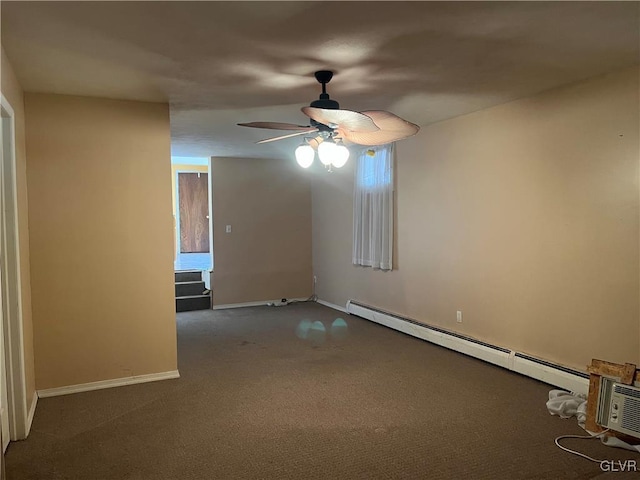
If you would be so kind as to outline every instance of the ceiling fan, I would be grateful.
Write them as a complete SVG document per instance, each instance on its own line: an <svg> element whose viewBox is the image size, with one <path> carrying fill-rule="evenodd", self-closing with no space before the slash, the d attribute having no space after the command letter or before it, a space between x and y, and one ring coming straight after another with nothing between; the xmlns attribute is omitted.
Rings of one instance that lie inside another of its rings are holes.
<svg viewBox="0 0 640 480"><path fill-rule="evenodd" d="M315 71L315 78L323 87L318 100L311 102L310 106L301 108L302 112L310 118L310 126L276 122L259 122L239 123L238 126L278 130L286 130L295 132L258 141L259 144L305 135L309 136L296 150L296 158L299 164L306 168L311 165L317 148L320 161L326 166L342 167L346 162L350 153L345 145L354 144L369 146L382 145L404 139L417 133L420 127L386 111L374 110L359 112L341 109L338 102L330 98L326 91L326 86L333 77L333 71Z"/></svg>

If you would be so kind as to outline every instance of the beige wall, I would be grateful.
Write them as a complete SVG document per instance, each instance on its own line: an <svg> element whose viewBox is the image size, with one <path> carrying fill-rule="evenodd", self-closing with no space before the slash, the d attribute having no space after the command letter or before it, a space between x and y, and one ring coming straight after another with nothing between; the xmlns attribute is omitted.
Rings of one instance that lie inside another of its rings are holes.
<svg viewBox="0 0 640 480"><path fill-rule="evenodd" d="M30 258L29 245L27 186L26 170L25 121L23 91L15 75L9 60L2 48L1 57L1 91L14 110L16 142L15 148L16 158L16 174L19 246L20 252L20 267L22 304L23 330L27 407L30 408L35 394L35 384L33 334L31 302Z"/></svg>
<svg viewBox="0 0 640 480"><path fill-rule="evenodd" d="M397 144L397 270L387 273L351 265L353 170L317 176L313 186L313 261L319 298L342 305L351 298L428 323L583 370L593 357L618 362L640 363L639 260L639 174L638 68L630 69L435 124L423 129L418 136ZM456 324L456 310L463 310L463 324Z"/></svg>
<svg viewBox="0 0 640 480"><path fill-rule="evenodd" d="M25 97L27 138L32 297L37 388L41 389L176 370L176 334L173 289L169 107L161 104L45 94L26 93Z"/></svg>
<svg viewBox="0 0 640 480"><path fill-rule="evenodd" d="M238 158L212 158L214 246L215 265L213 276L213 303L217 305L301 297L308 297L311 293L311 200L309 172L300 170L291 160L244 159ZM232 234L225 233L225 225L232 225Z"/></svg>

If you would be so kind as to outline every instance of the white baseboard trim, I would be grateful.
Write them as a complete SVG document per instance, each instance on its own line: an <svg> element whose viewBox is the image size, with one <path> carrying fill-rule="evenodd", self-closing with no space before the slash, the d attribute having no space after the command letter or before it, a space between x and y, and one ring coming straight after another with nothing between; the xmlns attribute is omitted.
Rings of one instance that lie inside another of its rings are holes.
<svg viewBox="0 0 640 480"><path fill-rule="evenodd" d="M317 299L317 303L321 304L330 308L340 311L344 313L349 313L347 309L338 305L325 301L326 300Z"/></svg>
<svg viewBox="0 0 640 480"><path fill-rule="evenodd" d="M512 371L573 392L587 394L589 387L589 379L585 372L581 372L502 347L493 345L453 332L423 324L412 319L407 318L350 300L347 304L347 312L360 317L415 337L482 360Z"/></svg>
<svg viewBox="0 0 640 480"><path fill-rule="evenodd" d="M248 302L231 304L213 305L211 310L218 310L236 308L250 307L261 306L267 306L268 303L273 303L278 304L282 299L276 299L274 300L268 300L252 302ZM305 298L291 298L287 301L294 301L299 302L308 300Z"/></svg>
<svg viewBox="0 0 640 480"><path fill-rule="evenodd" d="M34 392L34 394L32 402L28 413L26 425L26 432L25 437L29 435L34 417L37 403L38 399L38 392Z"/></svg>
<svg viewBox="0 0 640 480"><path fill-rule="evenodd" d="M175 379L180 377L178 370L172 371L126 377L87 383L47 389L37 391L38 397L43 398L65 395L103 389L123 386L150 382L171 379Z"/></svg>

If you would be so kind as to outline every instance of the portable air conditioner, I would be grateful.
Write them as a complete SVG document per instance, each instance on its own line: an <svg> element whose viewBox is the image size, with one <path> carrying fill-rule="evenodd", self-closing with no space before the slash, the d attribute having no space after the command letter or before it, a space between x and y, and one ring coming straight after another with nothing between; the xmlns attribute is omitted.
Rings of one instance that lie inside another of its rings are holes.
<svg viewBox="0 0 640 480"><path fill-rule="evenodd" d="M638 438L640 438L640 389L634 386L621 384L614 379L606 377L601 377L600 388L596 416L596 421L600 426Z"/></svg>

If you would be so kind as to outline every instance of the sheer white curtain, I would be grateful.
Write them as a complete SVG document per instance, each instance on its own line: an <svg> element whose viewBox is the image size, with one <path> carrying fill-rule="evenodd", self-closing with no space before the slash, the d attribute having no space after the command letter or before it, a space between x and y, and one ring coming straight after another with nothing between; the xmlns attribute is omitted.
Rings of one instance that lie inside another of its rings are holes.
<svg viewBox="0 0 640 480"><path fill-rule="evenodd" d="M354 205L353 255L352 256L353 264L367 266L384 270L392 270L393 227L393 144L389 144L364 150L357 158L355 178Z"/></svg>

